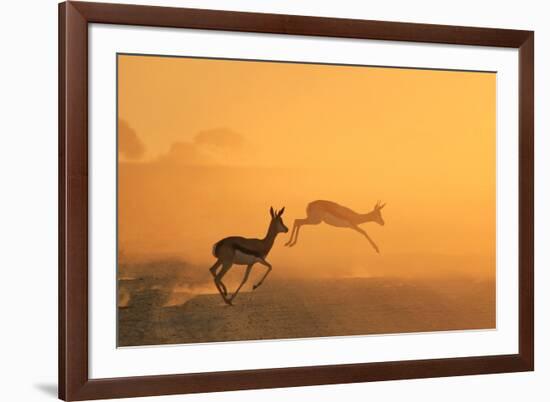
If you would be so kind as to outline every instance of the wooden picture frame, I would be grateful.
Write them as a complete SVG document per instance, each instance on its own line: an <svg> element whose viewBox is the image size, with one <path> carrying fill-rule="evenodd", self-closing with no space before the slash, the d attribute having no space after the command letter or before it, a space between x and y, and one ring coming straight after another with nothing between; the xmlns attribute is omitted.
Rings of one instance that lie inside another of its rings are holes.
<svg viewBox="0 0 550 402"><path fill-rule="evenodd" d="M66 2L59 5L59 398L66 400L80 400L283 387L510 372L534 370L534 276L533 265L534 209L533 205L534 187L534 32L526 31L312 17L112 4ZM502 47L519 49L519 286L519 354L505 355L284 368L120 378L90 379L88 372L88 171L88 25L92 23L164 27L364 39Z"/></svg>

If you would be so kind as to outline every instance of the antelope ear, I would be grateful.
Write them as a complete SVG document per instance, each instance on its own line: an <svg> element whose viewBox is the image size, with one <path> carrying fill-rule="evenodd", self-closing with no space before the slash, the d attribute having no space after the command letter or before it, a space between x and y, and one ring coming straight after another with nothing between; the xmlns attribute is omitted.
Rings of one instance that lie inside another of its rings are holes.
<svg viewBox="0 0 550 402"><path fill-rule="evenodd" d="M285 207L284 207L278 212L277 216L279 217L282 216L283 213L285 209Z"/></svg>
<svg viewBox="0 0 550 402"><path fill-rule="evenodd" d="M270 206L270 214L273 219L275 217L275 213L272 206L271 208Z"/></svg>
<svg viewBox="0 0 550 402"><path fill-rule="evenodd" d="M383 207L387 204L385 203L381 205L381 207L380 205L378 209L382 210L381 209L383 208L385 208Z"/></svg>

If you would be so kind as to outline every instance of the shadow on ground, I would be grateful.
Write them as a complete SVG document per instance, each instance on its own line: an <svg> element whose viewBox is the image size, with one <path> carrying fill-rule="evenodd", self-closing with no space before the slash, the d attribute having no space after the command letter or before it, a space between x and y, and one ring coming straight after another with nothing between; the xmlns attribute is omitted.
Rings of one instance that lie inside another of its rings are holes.
<svg viewBox="0 0 550 402"><path fill-rule="evenodd" d="M57 384L51 383L41 383L39 384L34 384L34 387L39 390L46 395L56 398L57 398L58 394L58 388Z"/></svg>

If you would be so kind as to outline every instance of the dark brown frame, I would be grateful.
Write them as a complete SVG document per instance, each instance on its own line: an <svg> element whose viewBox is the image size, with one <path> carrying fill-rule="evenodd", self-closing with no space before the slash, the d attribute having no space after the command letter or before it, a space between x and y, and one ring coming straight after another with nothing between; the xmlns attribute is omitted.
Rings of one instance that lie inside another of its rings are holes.
<svg viewBox="0 0 550 402"><path fill-rule="evenodd" d="M78 400L283 387L494 373L529 371L534 370L534 273L533 269L534 119L534 32L527 31L342 19L128 5L75 2L59 4L59 398L66 400ZM100 23L318 36L505 47L519 49L519 290L519 354L506 355L303 367L121 378L89 379L88 372L88 64L88 23Z"/></svg>

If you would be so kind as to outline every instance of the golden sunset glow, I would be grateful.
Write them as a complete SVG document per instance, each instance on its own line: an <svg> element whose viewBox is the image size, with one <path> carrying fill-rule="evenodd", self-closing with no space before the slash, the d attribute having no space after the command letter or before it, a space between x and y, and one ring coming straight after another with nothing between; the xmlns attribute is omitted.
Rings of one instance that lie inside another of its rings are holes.
<svg viewBox="0 0 550 402"><path fill-rule="evenodd" d="M363 237L350 230L324 225L302 227L299 242L294 248L283 247L291 232L279 236L270 254L274 277L310 275L326 276L439 275L455 272L470 276L493 277L495 273L496 179L496 74L487 73L203 59L120 55L118 65L119 166L118 211L119 251L124 258L172 255L206 271L213 264L212 244L227 236L263 237L269 223L269 207L287 207L283 219L291 230L294 219L305 217L306 204L314 200L332 200L363 214L370 211L378 200L388 203L382 212L386 226L368 223L361 226L378 244L381 254L376 254Z"/></svg>

